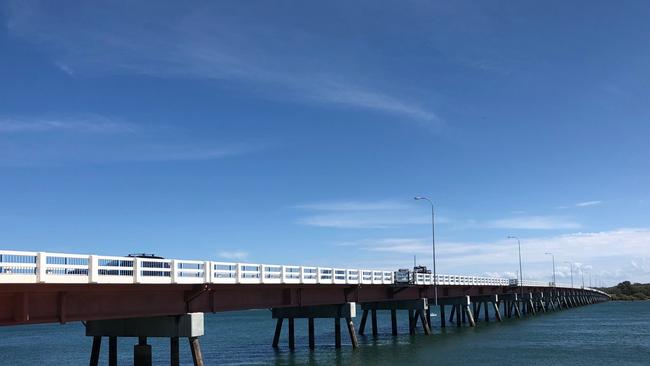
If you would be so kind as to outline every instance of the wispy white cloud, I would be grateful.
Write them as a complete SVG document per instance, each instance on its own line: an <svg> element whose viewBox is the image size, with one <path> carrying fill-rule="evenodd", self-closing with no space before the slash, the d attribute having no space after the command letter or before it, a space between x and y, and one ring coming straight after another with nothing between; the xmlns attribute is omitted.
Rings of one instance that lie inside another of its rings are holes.
<svg viewBox="0 0 650 366"><path fill-rule="evenodd" d="M589 272L593 279L604 279L610 284L627 279L634 281L650 281L650 228L623 228L615 230L598 232L575 233L543 237L521 238L524 278L549 281L552 273L551 258L544 253L551 252L555 254L557 280L567 282L570 277L570 266L563 262L568 261L573 263L574 284L582 280L582 270L587 281ZM517 246L510 240L503 239L495 241L471 242L440 241L436 245L439 272L449 274L473 274L477 275L489 273L510 277L518 270ZM380 262L385 260L387 256L395 259L404 258L400 265L408 264L408 258L415 254L430 261L431 243L429 238L409 238L391 237L385 238L364 239L343 242L349 250L357 249L365 252L386 255L375 258Z"/></svg>
<svg viewBox="0 0 650 366"><path fill-rule="evenodd" d="M269 144L257 143L247 143L196 141L189 142L181 139L163 128L149 128L145 125L125 122L120 119L95 114L43 118L11 117L0 117L0 137L4 137L0 142L0 166L30 166L77 163L144 162L197 160L210 160L250 153L267 148Z"/></svg>
<svg viewBox="0 0 650 366"><path fill-rule="evenodd" d="M378 239L365 239L357 241L340 242L336 245L343 246L355 246L365 250L379 252L394 252L404 254L416 254L431 253L431 242L421 238L380 238Z"/></svg>
<svg viewBox="0 0 650 366"><path fill-rule="evenodd" d="M218 257L221 258L229 260L241 260L246 259L249 255L249 253L245 251L222 251L218 253Z"/></svg>
<svg viewBox="0 0 650 366"><path fill-rule="evenodd" d="M401 115L414 119L429 127L440 128L444 122L442 118L435 113L411 102L405 101L384 93L362 89L349 84L342 83L338 84L332 84L328 82L324 82L313 89L314 93L313 97L324 103L328 103L345 105Z"/></svg>
<svg viewBox="0 0 650 366"><path fill-rule="evenodd" d="M170 13L147 6L130 5L127 13L120 5L101 7L80 6L67 8L65 12L48 12L48 4L35 2L11 2L7 27L11 34L34 42L52 54L55 63L66 73L77 76L92 73L124 73L177 78L199 78L215 80L227 80L256 84L255 90L269 97L335 106L345 106L394 115L418 122L430 127L439 128L444 122L434 111L405 92L399 93L397 85L383 86L367 82L373 78L358 77L358 71L351 72L342 58L333 59L324 50L335 46L320 35L277 22L272 17L252 22L233 16L216 4L204 4L200 6L173 6ZM143 26L141 14L146 14L148 22Z"/></svg>
<svg viewBox="0 0 650 366"><path fill-rule="evenodd" d="M113 143L108 143L104 141L92 141L63 146L59 143L48 146L40 146L36 148L29 146L14 146L10 149L5 149L6 153L0 155L0 166L40 166L78 164L134 163L211 160L219 159L246 154L262 149L262 147L256 146L220 144L206 144L202 146L195 144L184 144L163 142L151 143L141 143L137 141L131 141L117 146Z"/></svg>
<svg viewBox="0 0 650 366"><path fill-rule="evenodd" d="M127 150L123 153L107 156L105 160L143 162L168 161L209 160L219 159L231 156L239 155L259 150L260 146L237 145L215 144L211 145L199 146L195 144L171 144L159 143L161 144L140 145Z"/></svg>
<svg viewBox="0 0 650 366"><path fill-rule="evenodd" d="M594 201L590 201L580 202L575 204L576 207L583 207L599 205L603 203L603 201L597 200L592 200Z"/></svg>
<svg viewBox="0 0 650 366"><path fill-rule="evenodd" d="M565 218L550 216L526 216L522 217L518 217L506 218L488 221L483 225L488 228L509 229L538 230L549 230L572 229L581 228L580 224Z"/></svg>
<svg viewBox="0 0 650 366"><path fill-rule="evenodd" d="M365 215L356 213L354 214L337 214L317 215L305 217L298 220L299 224L320 227L344 229L384 229L397 228L406 225L430 224L430 218L424 217L408 217L396 215L390 215L386 214L378 215Z"/></svg>
<svg viewBox="0 0 650 366"><path fill-rule="evenodd" d="M22 118L8 117L0 118L0 134L19 133L71 132L78 133L107 134L130 132L134 132L136 128L133 124L126 123L122 121L104 116L92 114L72 117L48 118Z"/></svg>
<svg viewBox="0 0 650 366"><path fill-rule="evenodd" d="M399 210L408 208L409 206L403 202L388 200L382 200L380 201L341 201L325 202L307 203L293 206L294 208L307 210L326 211L366 211L389 210Z"/></svg>
<svg viewBox="0 0 650 366"><path fill-rule="evenodd" d="M384 229L397 228L408 225L414 225L431 224L430 214L423 214L407 199L402 201L394 200L360 201L338 201L309 203L292 206L293 208L312 213L297 220L299 224L311 226L344 229ZM437 223L448 223L448 219L444 217L437 217Z"/></svg>

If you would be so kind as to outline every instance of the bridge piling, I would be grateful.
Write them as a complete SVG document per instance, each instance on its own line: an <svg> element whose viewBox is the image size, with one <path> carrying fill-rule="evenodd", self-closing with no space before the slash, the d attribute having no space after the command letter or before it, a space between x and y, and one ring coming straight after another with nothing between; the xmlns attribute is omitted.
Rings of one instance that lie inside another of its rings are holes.
<svg viewBox="0 0 650 366"><path fill-rule="evenodd" d="M109 337L109 366L117 366L117 337L112 336L114 337Z"/></svg>
<svg viewBox="0 0 650 366"><path fill-rule="evenodd" d="M377 337L378 333L377 314L377 313L376 309L373 308L371 311L372 319L372 335Z"/></svg>
<svg viewBox="0 0 650 366"><path fill-rule="evenodd" d="M295 349L295 327L294 318L289 316L288 321L288 341L290 351Z"/></svg>
<svg viewBox="0 0 650 366"><path fill-rule="evenodd" d="M313 350L314 348L315 350L315 330L314 319L315 318L312 317L308 318L308 336L309 348Z"/></svg>
<svg viewBox="0 0 650 366"><path fill-rule="evenodd" d="M192 356L194 365L197 366L204 366L204 364L201 350L198 337L189 337L188 339L190 346Z"/></svg>
<svg viewBox="0 0 650 366"><path fill-rule="evenodd" d="M273 348L278 348L279 340L281 335L281 331L283 323L284 318L278 318L276 322L276 326L272 345Z"/></svg>
<svg viewBox="0 0 650 366"><path fill-rule="evenodd" d="M171 366L179 366L180 362L179 337L170 337L170 352ZM110 366L116 366L116 362L115 364Z"/></svg>
<svg viewBox="0 0 650 366"><path fill-rule="evenodd" d="M279 340L283 323L283 319L287 318L289 323L288 330L288 343L291 350L295 350L295 338L294 319L308 319L309 337L309 349L315 349L314 324L314 318L328 318L334 320L335 338L335 347L340 348L342 344L341 335L341 319L345 320L347 328L353 348L357 348L358 344L352 319L356 316L356 306L354 302L344 303L346 304L279 308L272 308L272 318L277 319L273 342L273 347L278 349Z"/></svg>
<svg viewBox="0 0 650 366"><path fill-rule="evenodd" d="M460 327L464 324L469 323L470 326L475 326L476 324L474 317L473 307L471 307L472 303L469 295L464 296L443 298L439 298L438 301L441 311L441 327L445 327L445 311L444 309L446 305L450 305L451 309L449 319L448 319L450 323L456 322L456 326Z"/></svg>
<svg viewBox="0 0 650 366"><path fill-rule="evenodd" d="M483 310L483 321L488 322L490 321L489 306L491 304L497 321L501 321L501 315L499 311L499 307L500 301L498 295L480 295L476 296L470 296L470 301L472 302L474 310L474 320L479 323L481 315L481 310Z"/></svg>
<svg viewBox="0 0 650 366"><path fill-rule="evenodd" d="M397 325L397 316L396 314L397 312L395 308L393 308L390 310L391 314L391 331L393 336L395 336L398 334Z"/></svg>
<svg viewBox="0 0 650 366"><path fill-rule="evenodd" d="M429 304L427 299L418 299L416 300L394 300L379 302L372 302L362 303L361 306L364 315L370 313L373 320L373 337L378 334L377 328L376 315L378 310L390 310L391 314L391 331L393 335L397 335L397 310L408 310L409 334L416 334L418 320L422 323L423 330L426 335L430 334L429 321L425 313L429 308ZM363 335L364 333L365 323L362 318L358 334Z"/></svg>
<svg viewBox="0 0 650 366"><path fill-rule="evenodd" d="M117 365L117 337L138 337L138 343L134 345L133 364L139 366L152 366L152 347L147 343L148 337L159 337L170 338L170 362L173 366L178 364L178 337L185 337L189 340L195 366L203 366L203 362L199 344L199 337L204 334L203 313L189 313L184 315L104 320L94 320L86 322L86 335L94 337L90 360L90 366L98 365L101 337L109 337L109 365Z"/></svg>
<svg viewBox="0 0 650 366"><path fill-rule="evenodd" d="M99 358L100 354L102 337L100 336L94 336L93 338L91 354L90 361L90 366L98 366Z"/></svg>
<svg viewBox="0 0 650 366"><path fill-rule="evenodd" d="M495 316L498 322L500 322L502 321L502 317L499 308L499 304L498 295L495 295L495 301L491 302L494 310Z"/></svg>
<svg viewBox="0 0 650 366"><path fill-rule="evenodd" d="M151 345L147 344L147 336L140 336L138 342L134 347L134 366L152 366L152 349Z"/></svg>

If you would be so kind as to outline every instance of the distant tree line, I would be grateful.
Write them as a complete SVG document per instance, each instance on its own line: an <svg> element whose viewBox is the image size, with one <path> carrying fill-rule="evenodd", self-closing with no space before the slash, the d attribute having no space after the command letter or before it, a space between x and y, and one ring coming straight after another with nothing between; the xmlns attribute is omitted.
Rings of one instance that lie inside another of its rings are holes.
<svg viewBox="0 0 650 366"><path fill-rule="evenodd" d="M625 300L629 301L634 300L650 300L650 284L632 283L629 281L624 281L613 287L605 288L600 289L610 295L611 295L613 300Z"/></svg>

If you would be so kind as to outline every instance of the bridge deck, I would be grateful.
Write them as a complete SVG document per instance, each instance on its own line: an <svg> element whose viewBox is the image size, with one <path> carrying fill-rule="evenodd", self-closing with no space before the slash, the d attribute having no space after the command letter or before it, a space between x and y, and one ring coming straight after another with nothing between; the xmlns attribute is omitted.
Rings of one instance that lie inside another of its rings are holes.
<svg viewBox="0 0 650 366"><path fill-rule="evenodd" d="M433 286L356 285L253 285L203 284L199 285L171 284L147 285L141 284L4 284L0 286L0 325L91 320L182 314L190 312L213 312L250 309L339 304L350 302L364 303L397 300L410 300L434 297ZM465 286L446 285L437 287L440 299L467 295L474 296L492 294L519 293L520 289L500 286ZM558 289L557 291L604 296L592 291L581 289ZM524 292L550 291L547 287L524 287Z"/></svg>
<svg viewBox="0 0 650 366"><path fill-rule="evenodd" d="M410 300L434 297L433 282L437 285L439 298L515 293L522 290L512 286L513 280L477 276L416 274L413 284L398 284L392 271L223 262L105 256L36 252L23 252L0 250L0 325L123 318L182 314L190 312L211 312L246 309L339 304L350 302L364 303L397 300ZM575 290L545 282L523 281L524 292L569 291L607 296L596 290L590 289Z"/></svg>

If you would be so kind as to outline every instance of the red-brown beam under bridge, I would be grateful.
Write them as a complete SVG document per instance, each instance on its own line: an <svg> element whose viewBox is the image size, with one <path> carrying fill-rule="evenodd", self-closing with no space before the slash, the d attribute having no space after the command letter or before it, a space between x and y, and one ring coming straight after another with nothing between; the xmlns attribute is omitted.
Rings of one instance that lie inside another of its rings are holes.
<svg viewBox="0 0 650 366"><path fill-rule="evenodd" d="M433 286L367 285L302 285L280 284L133 284L0 284L0 325L6 326L10 325L114 319L184 314L194 312L216 312L237 310L343 304L348 302L365 303L401 300L431 299L433 305ZM478 286L438 285L438 299L453 298L463 296L500 295L518 293L522 289L506 286ZM556 289L564 295L579 299L584 296L599 300L606 300L606 295L584 289ZM548 287L524 287L524 293L541 293L550 291Z"/></svg>

